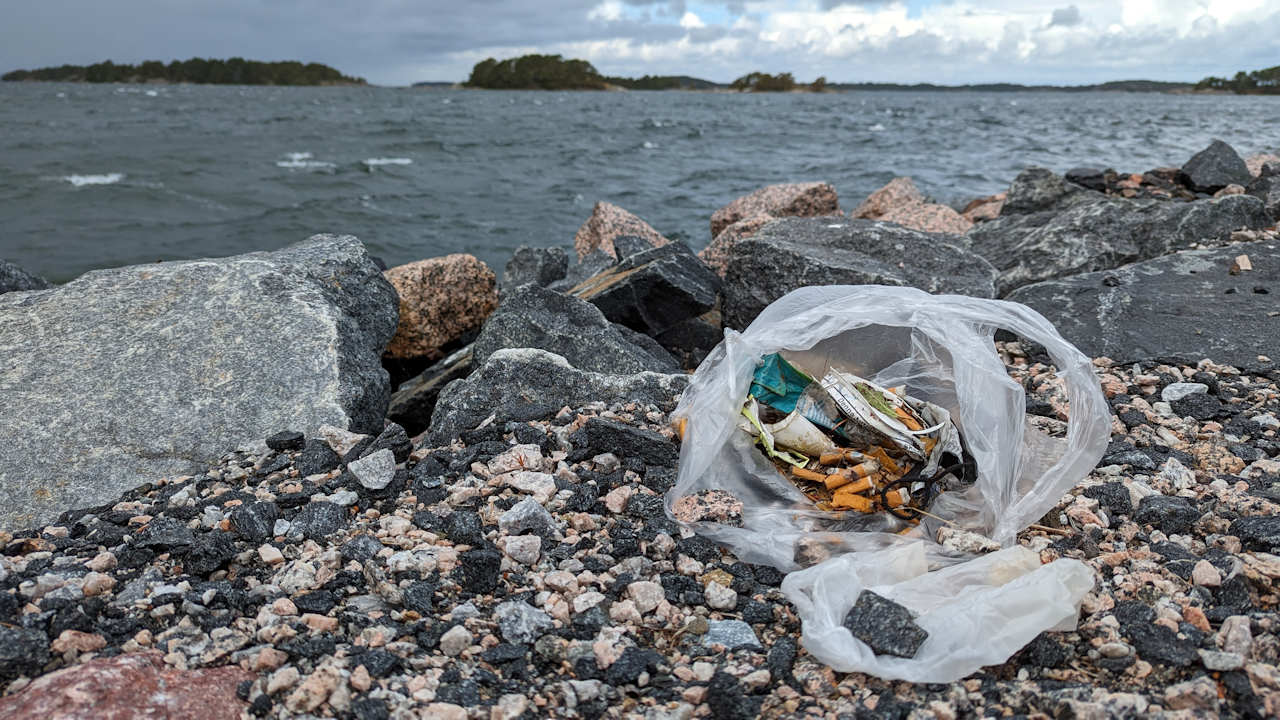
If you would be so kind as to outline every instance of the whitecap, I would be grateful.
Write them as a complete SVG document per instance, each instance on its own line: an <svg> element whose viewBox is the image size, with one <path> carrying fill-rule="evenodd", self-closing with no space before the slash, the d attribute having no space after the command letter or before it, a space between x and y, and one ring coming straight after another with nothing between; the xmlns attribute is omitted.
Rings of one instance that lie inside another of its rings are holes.
<svg viewBox="0 0 1280 720"><path fill-rule="evenodd" d="M105 185L118 183L127 176L123 173L106 173L108 174L82 175L75 174L62 177L61 179L70 183L74 186L79 187L89 185Z"/></svg>
<svg viewBox="0 0 1280 720"><path fill-rule="evenodd" d="M285 160L275 162L277 167L293 169L304 168L328 168L335 167L333 163L321 161L301 160Z"/></svg>
<svg viewBox="0 0 1280 720"><path fill-rule="evenodd" d="M148 90L145 94L149 97L156 97L160 94L157 91L153 90Z"/></svg>
<svg viewBox="0 0 1280 720"><path fill-rule="evenodd" d="M658 147L655 143L648 141L643 141L643 148L648 149L654 149Z"/></svg>
<svg viewBox="0 0 1280 720"><path fill-rule="evenodd" d="M885 126L879 123L877 123L867 128L873 132L879 132L885 130Z"/></svg>
<svg viewBox="0 0 1280 720"><path fill-rule="evenodd" d="M292 152L284 154L288 160L297 161L308 160L313 158L313 154L310 152Z"/></svg>
<svg viewBox="0 0 1280 720"><path fill-rule="evenodd" d="M59 98L63 98L67 97L66 93L64 92L58 92L55 96Z"/></svg>
<svg viewBox="0 0 1280 720"><path fill-rule="evenodd" d="M370 158L363 161L364 164L371 167L375 166L396 165L409 165L413 162L410 158L394 157L389 158Z"/></svg>

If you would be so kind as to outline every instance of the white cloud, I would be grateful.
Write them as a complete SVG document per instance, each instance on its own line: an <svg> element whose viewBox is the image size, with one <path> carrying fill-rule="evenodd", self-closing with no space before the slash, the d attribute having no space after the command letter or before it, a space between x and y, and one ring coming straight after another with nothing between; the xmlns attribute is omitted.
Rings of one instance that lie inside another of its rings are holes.
<svg viewBox="0 0 1280 720"><path fill-rule="evenodd" d="M587 20L600 21L615 21L621 19L623 12L623 7L620 0L604 0L587 14Z"/></svg>
<svg viewBox="0 0 1280 720"><path fill-rule="evenodd" d="M680 26L687 29L693 29L706 27L705 24L698 15L690 11L686 11L679 21Z"/></svg>

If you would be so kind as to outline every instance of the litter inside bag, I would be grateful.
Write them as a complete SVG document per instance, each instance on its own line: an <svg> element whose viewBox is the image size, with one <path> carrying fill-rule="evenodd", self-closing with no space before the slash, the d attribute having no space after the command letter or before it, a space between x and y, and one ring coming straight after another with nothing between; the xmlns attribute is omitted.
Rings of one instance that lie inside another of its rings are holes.
<svg viewBox="0 0 1280 720"><path fill-rule="evenodd" d="M1017 532L1040 517L1097 464L1109 437L1109 413L1088 359L1065 341L1041 315L1015 302L932 295L914 289L877 286L833 286L798 289L772 304L741 334L731 332L699 368L674 415L684 428L679 477L667 500L668 513L695 531L728 546L742 559L793 572L782 587L800 612L806 649L836 669L923 682L951 681L1009 656L1041 631L1074 624L1080 599L1092 586L1092 574L1078 561L1062 560L1041 567L1037 555L1014 545ZM993 345L997 328L1043 345L1065 380L1071 418L1064 438L1052 438L1026 424L1024 391L1008 374ZM698 497L742 505L733 518L688 513L690 508L724 507L724 502L676 503Z"/></svg>

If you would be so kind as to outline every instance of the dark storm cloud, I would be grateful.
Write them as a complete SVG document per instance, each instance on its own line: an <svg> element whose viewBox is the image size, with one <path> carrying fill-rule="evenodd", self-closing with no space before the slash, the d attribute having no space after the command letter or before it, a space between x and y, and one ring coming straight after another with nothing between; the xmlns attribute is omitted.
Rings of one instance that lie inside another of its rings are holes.
<svg viewBox="0 0 1280 720"><path fill-rule="evenodd" d="M1078 25L1082 22L1082 17L1080 11L1074 4L1065 8L1059 8L1054 10L1051 17L1049 26L1062 26L1066 27Z"/></svg>

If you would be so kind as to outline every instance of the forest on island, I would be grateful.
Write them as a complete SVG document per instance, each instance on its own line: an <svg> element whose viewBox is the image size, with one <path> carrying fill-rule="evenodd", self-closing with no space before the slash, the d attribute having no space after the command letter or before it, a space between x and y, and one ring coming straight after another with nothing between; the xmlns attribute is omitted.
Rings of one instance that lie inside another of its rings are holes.
<svg viewBox="0 0 1280 720"><path fill-rule="evenodd" d="M126 83L160 82L181 83L248 85L337 85L366 84L363 79L344 75L334 68L318 63L304 63L296 61L264 62L234 57L226 60L216 59L192 58L184 61L175 60L167 64L156 60L146 61L136 65L115 63L110 60L86 66L66 65L29 70L15 70L0 77L4 81L53 81L57 82Z"/></svg>

